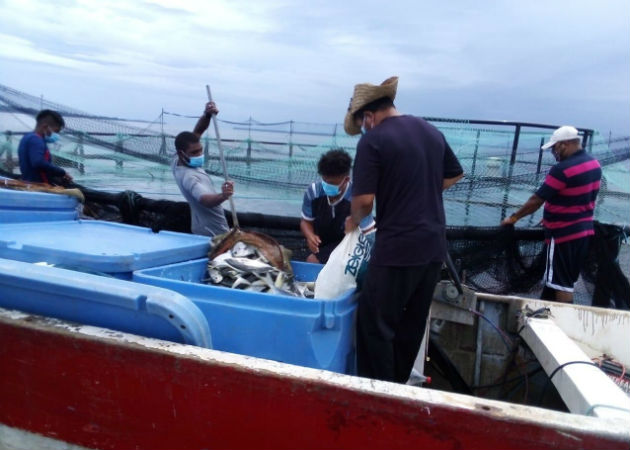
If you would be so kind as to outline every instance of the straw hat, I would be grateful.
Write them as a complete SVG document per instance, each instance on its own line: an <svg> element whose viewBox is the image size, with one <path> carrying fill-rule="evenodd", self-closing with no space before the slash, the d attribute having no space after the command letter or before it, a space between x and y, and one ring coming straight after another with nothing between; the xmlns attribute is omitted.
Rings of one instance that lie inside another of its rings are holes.
<svg viewBox="0 0 630 450"><path fill-rule="evenodd" d="M353 94L344 121L344 128L347 134L352 135L360 134L360 127L356 125L353 115L363 107L368 104L376 100L384 97L388 97L393 100L395 99L398 80L398 76L392 76L384 81L379 85L375 85L368 83L363 83L355 85Z"/></svg>

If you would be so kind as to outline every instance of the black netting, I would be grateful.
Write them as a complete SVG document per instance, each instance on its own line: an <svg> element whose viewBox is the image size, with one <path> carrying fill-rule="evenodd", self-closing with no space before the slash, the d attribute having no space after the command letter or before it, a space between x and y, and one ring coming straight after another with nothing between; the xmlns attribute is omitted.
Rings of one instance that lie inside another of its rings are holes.
<svg viewBox="0 0 630 450"><path fill-rule="evenodd" d="M541 228L521 229L500 227L448 227L447 232L449 252L459 271L461 277L466 284L478 290L496 294L506 294L511 293L532 294L543 274L545 257L544 246L544 233Z"/></svg>
<svg viewBox="0 0 630 450"><path fill-rule="evenodd" d="M517 294L538 297L541 289L540 283L545 269L545 253L544 232L542 228L523 229L499 227L447 227L447 234L449 253L463 282L473 289L494 294ZM167 230L183 232L190 232L190 210L187 203L162 200L152 200L130 191L112 194L82 188L86 197L85 212L97 219L109 220L148 227L154 231ZM625 234L623 227L594 222L596 234L593 239L586 267L582 275L595 306L614 307L622 309L629 309L630 286L617 261L620 245ZM262 232L273 237L293 252L293 259L304 260L309 252L299 228L300 218L252 213L238 213L239 225L245 230ZM228 223L232 225L231 213L225 212Z"/></svg>

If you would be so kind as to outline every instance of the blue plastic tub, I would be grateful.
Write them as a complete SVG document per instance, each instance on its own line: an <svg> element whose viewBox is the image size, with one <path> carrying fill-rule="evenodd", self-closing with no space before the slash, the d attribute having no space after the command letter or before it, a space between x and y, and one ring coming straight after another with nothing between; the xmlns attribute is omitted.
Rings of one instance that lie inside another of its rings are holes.
<svg viewBox="0 0 630 450"><path fill-rule="evenodd" d="M210 332L207 321L198 307L182 295L168 290L126 281L5 259L0 259L0 307L14 309L46 316L177 342L212 348Z"/></svg>
<svg viewBox="0 0 630 450"><path fill-rule="evenodd" d="M342 373L354 373L354 313L357 305L351 290L338 298L330 300L307 299L266 293L258 293L202 284L201 280L205 274L207 259L168 265L134 272L133 280L139 282L167 288L177 292L191 299L205 315L212 330L213 344L215 349L274 360L298 365L329 370ZM300 281L314 281L323 265L291 261L296 278Z"/></svg>
<svg viewBox="0 0 630 450"><path fill-rule="evenodd" d="M75 220L78 216L77 208L78 202L76 198L64 195L53 194L38 192L32 192L11 190L0 188L0 224L12 223L54 221L67 220Z"/></svg>
<svg viewBox="0 0 630 450"><path fill-rule="evenodd" d="M118 278L131 280L132 271L177 262L195 259L206 256L209 248L209 238L202 236L165 231L154 233L147 228L102 221L79 220L75 221L17 223L0 225L0 257L27 262L45 262L69 269L97 274L107 274Z"/></svg>

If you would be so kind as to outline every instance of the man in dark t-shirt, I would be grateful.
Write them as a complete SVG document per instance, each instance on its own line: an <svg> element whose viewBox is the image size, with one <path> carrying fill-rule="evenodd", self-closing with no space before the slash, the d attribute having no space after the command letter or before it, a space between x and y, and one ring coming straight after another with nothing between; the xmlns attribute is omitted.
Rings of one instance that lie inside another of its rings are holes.
<svg viewBox="0 0 630 450"><path fill-rule="evenodd" d="M358 301L357 336L357 369L360 376L405 383L408 379L421 343L432 298L446 254L446 228L442 192L455 183L464 175L459 162L442 134L423 119L398 113L393 103L398 79L394 76L377 86L368 83L356 85L344 124L347 134L358 134L362 128L364 133L357 146L354 170L351 213L346 222L346 231L354 230L364 216L370 213L376 200L376 239L363 289Z"/></svg>

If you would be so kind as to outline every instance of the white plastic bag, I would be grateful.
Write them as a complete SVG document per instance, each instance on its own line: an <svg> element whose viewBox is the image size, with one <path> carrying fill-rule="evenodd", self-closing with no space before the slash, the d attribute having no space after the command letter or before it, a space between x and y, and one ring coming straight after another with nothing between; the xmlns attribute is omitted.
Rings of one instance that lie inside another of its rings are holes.
<svg viewBox="0 0 630 450"><path fill-rule="evenodd" d="M332 299L338 297L349 290L356 288L357 284L357 278L366 268L370 257L373 240L373 236L366 236L358 228L352 232L347 234L344 238L332 252L327 263L320 272L316 280L314 298L319 299Z"/></svg>

